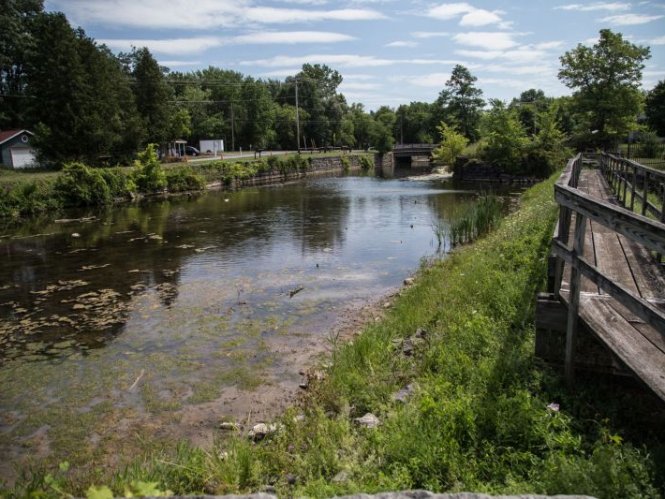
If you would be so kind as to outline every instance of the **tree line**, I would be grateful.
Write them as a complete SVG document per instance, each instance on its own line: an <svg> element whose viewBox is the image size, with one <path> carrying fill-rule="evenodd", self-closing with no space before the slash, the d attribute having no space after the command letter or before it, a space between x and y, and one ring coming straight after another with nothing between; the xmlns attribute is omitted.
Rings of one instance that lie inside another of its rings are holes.
<svg viewBox="0 0 665 499"><path fill-rule="evenodd" d="M94 164L128 164L148 143L165 144L175 139L186 139L196 145L200 139L223 138L228 149L289 149L336 146L390 150L395 143L439 143L442 123L474 144L480 142L484 148L503 147L496 138L516 142L555 130L573 147L608 146L636 127L636 119L645 107L650 126L662 134L663 81L648 95L638 89L644 62L649 56L649 49L632 44L609 30L601 30L599 42L591 48L581 45L561 56L560 80L575 91L571 97L550 98L539 89L529 89L508 103L484 99L476 79L466 67L457 64L435 102L413 102L394 108L383 106L369 113L361 104L349 103L339 90L342 74L326 65L304 64L299 72L283 81L258 79L233 71L214 67L186 73L172 72L160 65L147 48L134 48L130 52L115 54L70 24L63 13L45 13L42 0L3 0L0 23L0 129L28 128L36 132L35 141L41 162L58 165L74 160Z"/></svg>

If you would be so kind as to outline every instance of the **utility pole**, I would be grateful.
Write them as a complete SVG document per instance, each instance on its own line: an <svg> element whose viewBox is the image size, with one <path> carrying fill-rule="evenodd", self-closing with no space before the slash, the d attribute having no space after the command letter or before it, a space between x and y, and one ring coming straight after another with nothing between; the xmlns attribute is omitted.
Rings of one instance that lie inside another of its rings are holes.
<svg viewBox="0 0 665 499"><path fill-rule="evenodd" d="M300 151L300 131L299 114L299 110L298 87L298 81L296 77L295 79L295 93L296 111L296 115L297 137L297 149L299 153Z"/></svg>
<svg viewBox="0 0 665 499"><path fill-rule="evenodd" d="M234 108L232 103L231 106L231 124L232 144L232 151L235 151L235 147L234 128Z"/></svg>

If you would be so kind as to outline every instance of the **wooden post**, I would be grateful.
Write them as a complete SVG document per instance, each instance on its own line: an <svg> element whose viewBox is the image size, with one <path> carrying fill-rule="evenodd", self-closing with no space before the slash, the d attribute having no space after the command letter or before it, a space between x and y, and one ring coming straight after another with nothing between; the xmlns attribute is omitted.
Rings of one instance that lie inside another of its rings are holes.
<svg viewBox="0 0 665 499"><path fill-rule="evenodd" d="M626 197L628 189L628 163L624 162L623 167L621 173L621 180L623 184L623 203L622 203L625 208L626 204Z"/></svg>
<svg viewBox="0 0 665 499"><path fill-rule="evenodd" d="M649 173L646 171L644 171L644 187L642 199L642 216L646 216L647 209L648 203L648 198L649 180L648 182Z"/></svg>
<svg viewBox="0 0 665 499"><path fill-rule="evenodd" d="M631 197L630 210L634 212L634 205L636 188L637 178L637 167L636 165L632 165L633 171L633 176L631 190Z"/></svg>
<svg viewBox="0 0 665 499"><path fill-rule="evenodd" d="M578 267L578 258L583 255L586 224L586 218L578 212L574 215L576 220L572 255L572 259L570 283L570 290L568 311L565 353L565 378L570 388L572 388L574 381L574 357L575 343L577 332L581 274Z"/></svg>

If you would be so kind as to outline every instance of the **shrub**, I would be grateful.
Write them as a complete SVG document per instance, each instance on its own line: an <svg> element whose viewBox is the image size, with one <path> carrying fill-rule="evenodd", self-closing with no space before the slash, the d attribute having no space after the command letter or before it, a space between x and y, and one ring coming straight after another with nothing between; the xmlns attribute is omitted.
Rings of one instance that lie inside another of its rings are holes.
<svg viewBox="0 0 665 499"><path fill-rule="evenodd" d="M456 159L465 149L469 141L465 136L457 132L454 128L450 127L443 122L437 127L441 138L440 144L433 152L433 156L435 160L452 167Z"/></svg>
<svg viewBox="0 0 665 499"><path fill-rule="evenodd" d="M361 155L363 156L359 156L360 165L362 170L364 171L368 171L373 168L374 168L375 164L373 158L370 157L366 155Z"/></svg>
<svg viewBox="0 0 665 499"><path fill-rule="evenodd" d="M136 168L133 173L133 178L139 191L144 192L154 192L163 191L167 185L166 176L162 168L157 155L155 144L149 144L143 152L139 153L137 161L135 163Z"/></svg>
<svg viewBox="0 0 665 499"><path fill-rule="evenodd" d="M491 110L484 115L482 126L486 143L482 155L484 159L499 167L507 173L517 173L522 167L522 157L528 142L527 136L515 110L506 108L503 102L493 99Z"/></svg>
<svg viewBox="0 0 665 499"><path fill-rule="evenodd" d="M76 162L65 165L62 172L55 181L54 188L54 193L62 202L64 206L90 206L107 204L112 201L112 196L111 191L101 172L95 169L90 168L81 163Z"/></svg>
<svg viewBox="0 0 665 499"><path fill-rule="evenodd" d="M99 171L103 179L104 179L110 190L111 196L114 198L128 198L132 196L132 194L136 192L136 185L131 177L126 172L119 168L104 168Z"/></svg>
<svg viewBox="0 0 665 499"><path fill-rule="evenodd" d="M191 168L187 167L182 167L169 172L166 178L168 192L175 192L198 191L204 189L206 185L203 177L193 172Z"/></svg>

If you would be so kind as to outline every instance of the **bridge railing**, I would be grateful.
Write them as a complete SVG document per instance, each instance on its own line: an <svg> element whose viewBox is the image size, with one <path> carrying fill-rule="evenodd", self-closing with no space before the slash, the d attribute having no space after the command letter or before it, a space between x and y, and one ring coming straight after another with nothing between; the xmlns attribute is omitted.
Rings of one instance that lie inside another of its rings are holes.
<svg viewBox="0 0 665 499"><path fill-rule="evenodd" d="M582 276L588 278L604 292L614 298L636 315L665 335L665 313L646 300L636 295L614 280L601 272L584 258L584 243L587 220L592 220L660 254L665 254L665 224L629 210L592 197L578 189L578 185L583 159L579 154L570 160L560 178L555 185L555 198L560 207L559 219L552 242L552 251L555 258L553 287L552 291L559 298L563 276L564 263L569 265L571 271L569 286L565 355L565 375L570 384L573 379L574 345L576 340L579 310L580 286ZM575 214L575 223L572 245L568 242L573 213Z"/></svg>

